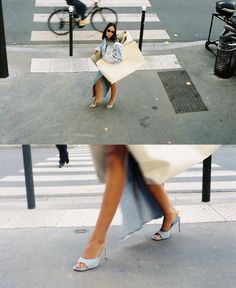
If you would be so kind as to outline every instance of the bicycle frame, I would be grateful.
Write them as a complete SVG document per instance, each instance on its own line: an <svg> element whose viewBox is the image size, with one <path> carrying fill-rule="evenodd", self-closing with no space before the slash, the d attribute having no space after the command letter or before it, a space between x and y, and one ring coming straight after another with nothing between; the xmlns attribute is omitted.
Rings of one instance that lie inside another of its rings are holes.
<svg viewBox="0 0 236 288"><path fill-rule="evenodd" d="M91 16L93 12L99 9L98 3L102 0L94 0L94 4L93 4L87 8L86 12L86 16L87 18L90 14Z"/></svg>

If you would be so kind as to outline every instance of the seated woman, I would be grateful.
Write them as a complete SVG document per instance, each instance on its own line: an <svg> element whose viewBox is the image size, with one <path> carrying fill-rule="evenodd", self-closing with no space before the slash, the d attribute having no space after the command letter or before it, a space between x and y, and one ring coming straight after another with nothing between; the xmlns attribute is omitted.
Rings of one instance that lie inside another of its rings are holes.
<svg viewBox="0 0 236 288"><path fill-rule="evenodd" d="M122 46L117 39L116 31L117 29L116 25L113 23L109 23L106 27L102 35L102 42L100 46L95 49L94 53L96 54L100 54L103 60L107 61L106 62L115 64L116 63L120 63L122 60L122 55L121 48ZM95 81L93 88L94 99L90 105L88 106L91 108L95 108L97 105L101 100L100 90L101 88L101 81L103 80L108 81L103 75L100 71L99 71L96 76ZM107 105L106 104L106 109L110 109L113 107L117 90L116 85L114 82L113 84L109 83L109 84L111 88L111 96L109 101Z"/></svg>

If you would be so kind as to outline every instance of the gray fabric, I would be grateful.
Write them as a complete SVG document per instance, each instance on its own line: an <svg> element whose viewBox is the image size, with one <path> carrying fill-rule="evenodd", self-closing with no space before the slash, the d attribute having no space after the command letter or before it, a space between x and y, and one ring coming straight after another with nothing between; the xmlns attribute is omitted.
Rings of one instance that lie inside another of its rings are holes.
<svg viewBox="0 0 236 288"><path fill-rule="evenodd" d="M133 156L129 153L127 160L127 166L126 181L125 186L120 205L122 213L124 233L123 240L136 231L142 228L144 224L154 219L160 218L164 215L159 205L155 200L152 195L148 190L144 182L143 177L141 173L138 165Z"/></svg>

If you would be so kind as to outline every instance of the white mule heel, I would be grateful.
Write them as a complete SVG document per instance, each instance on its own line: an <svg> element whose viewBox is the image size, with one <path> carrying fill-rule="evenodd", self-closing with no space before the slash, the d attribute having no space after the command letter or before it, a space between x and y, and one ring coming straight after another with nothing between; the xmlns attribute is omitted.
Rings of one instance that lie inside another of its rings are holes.
<svg viewBox="0 0 236 288"><path fill-rule="evenodd" d="M78 271L82 272L93 269L97 268L100 264L101 260L101 255L104 250L104 255L106 260L106 248L104 247L101 251L98 257L90 259L84 258L85 257L80 257L76 264L73 268L74 271ZM81 263L85 264L85 267L80 268L79 266L78 268L79 263Z"/></svg>

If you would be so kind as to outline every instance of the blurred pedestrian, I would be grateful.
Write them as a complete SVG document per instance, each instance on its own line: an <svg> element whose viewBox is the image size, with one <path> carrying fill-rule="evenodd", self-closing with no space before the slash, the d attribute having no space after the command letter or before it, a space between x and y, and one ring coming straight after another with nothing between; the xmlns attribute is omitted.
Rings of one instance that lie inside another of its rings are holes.
<svg viewBox="0 0 236 288"><path fill-rule="evenodd" d="M65 163L68 164L69 162L69 154L67 149L67 145L63 144L56 144L56 146L59 152L59 168L60 168L64 167Z"/></svg>

